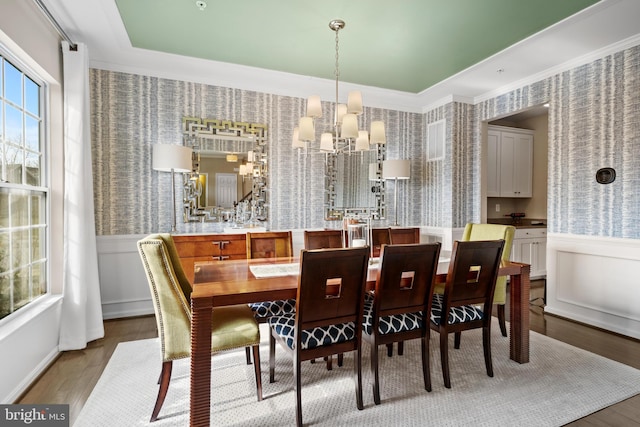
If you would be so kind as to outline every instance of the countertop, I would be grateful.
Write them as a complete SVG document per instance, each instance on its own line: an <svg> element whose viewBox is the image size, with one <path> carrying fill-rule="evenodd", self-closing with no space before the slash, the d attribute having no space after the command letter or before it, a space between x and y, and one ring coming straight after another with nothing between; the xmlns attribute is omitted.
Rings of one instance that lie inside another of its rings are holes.
<svg viewBox="0 0 640 427"><path fill-rule="evenodd" d="M547 228L547 219L523 218L514 219L508 218L488 218L487 223L491 224L495 224L512 225L516 228Z"/></svg>

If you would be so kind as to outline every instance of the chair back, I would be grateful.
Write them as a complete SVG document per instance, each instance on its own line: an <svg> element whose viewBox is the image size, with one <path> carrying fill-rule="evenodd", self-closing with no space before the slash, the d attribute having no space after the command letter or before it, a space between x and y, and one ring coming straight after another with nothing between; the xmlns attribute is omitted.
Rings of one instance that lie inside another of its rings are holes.
<svg viewBox="0 0 640 427"><path fill-rule="evenodd" d="M373 311L374 321L374 330L377 330L377 320L381 316L387 316L405 313L414 313L420 311L427 313L431 301L430 296L431 288L435 280L441 244L437 243L425 244L387 245L381 249L381 260L377 274Z"/></svg>
<svg viewBox="0 0 640 427"><path fill-rule="evenodd" d="M391 244L391 233L390 228L372 228L371 233L371 256L376 257L380 256L381 247L383 244L387 245Z"/></svg>
<svg viewBox="0 0 640 427"><path fill-rule="evenodd" d="M282 232L272 232L246 233L247 259L261 258L292 257L293 253L292 235L291 231L284 231Z"/></svg>
<svg viewBox="0 0 640 427"><path fill-rule="evenodd" d="M153 302L163 361L167 361L190 356L190 333L191 311L189 299L191 287L182 270L172 238L169 234L158 234L148 236L137 242L138 250L147 278Z"/></svg>
<svg viewBox="0 0 640 427"><path fill-rule="evenodd" d="M352 248L308 250L301 250L301 268L296 303L296 341L302 336L301 331L324 326L353 322L356 330L357 342L360 342L363 313L364 295L368 269L369 247Z"/></svg>
<svg viewBox="0 0 640 427"><path fill-rule="evenodd" d="M502 255L502 260L506 261L510 260L513 239L515 234L515 227L508 225L467 223L463 232L462 241L492 240L503 239L505 243ZM497 278L496 289L494 295L494 304L505 304L506 300L506 283L507 279L506 276Z"/></svg>
<svg viewBox="0 0 640 427"><path fill-rule="evenodd" d="M492 241L455 241L453 247L443 298L443 313L449 313L449 308L467 305L483 305L484 320L488 319L491 314L494 293L504 245L504 240L494 240ZM446 322L447 316L443 314L442 318Z"/></svg>
<svg viewBox="0 0 640 427"><path fill-rule="evenodd" d="M391 240L391 244L395 245L398 244L415 244L420 243L420 228L417 227L413 228L390 228Z"/></svg>
<svg viewBox="0 0 640 427"><path fill-rule="evenodd" d="M304 230L304 248L308 250L332 248L344 248L344 232L341 230L326 230L310 231Z"/></svg>

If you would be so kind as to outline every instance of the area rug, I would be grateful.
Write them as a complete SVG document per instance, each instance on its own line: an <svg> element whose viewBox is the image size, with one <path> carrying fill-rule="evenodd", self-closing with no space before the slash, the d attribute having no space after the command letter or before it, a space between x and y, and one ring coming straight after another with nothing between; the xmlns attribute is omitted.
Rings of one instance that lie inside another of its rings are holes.
<svg viewBox="0 0 640 427"><path fill-rule="evenodd" d="M368 344L364 346L363 370L364 411L356 408L353 374L353 355L345 355L344 365L327 372L325 363L304 363L302 374L303 424L318 426L533 426L560 426L640 393L640 370L610 360L533 332L530 341L530 363L521 365L509 359L509 340L501 336L496 323L492 331L494 378L488 377L485 370L480 331L463 332L461 349L455 351L451 337L450 349L451 389L443 387L437 333L431 333L431 356L432 392L425 392L423 384L418 340L405 343L404 356L387 357L385 346L380 346L381 405L373 404ZM157 395L160 364L159 340L150 339L119 344L83 409L73 424L77 427L186 426L189 421L189 360L174 361L172 381L159 419L151 425L148 421ZM246 365L244 350L215 355L212 359L212 393L211 426L295 426L295 394L293 390L292 359L279 347L276 352L276 383L268 383L268 328L261 324L262 342L261 349L264 401L256 401L253 367Z"/></svg>

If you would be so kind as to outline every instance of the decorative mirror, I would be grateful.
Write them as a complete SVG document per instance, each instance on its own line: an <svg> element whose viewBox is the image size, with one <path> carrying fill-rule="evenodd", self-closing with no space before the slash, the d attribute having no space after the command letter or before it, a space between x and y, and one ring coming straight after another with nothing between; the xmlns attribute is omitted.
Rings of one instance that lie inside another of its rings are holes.
<svg viewBox="0 0 640 427"><path fill-rule="evenodd" d="M192 172L184 175L184 222L224 221L233 222L238 225L256 225L267 220L268 214L267 186L268 168L266 149L267 137L267 125L258 123L236 122L225 120L183 117L182 128L185 145L193 148Z"/></svg>
<svg viewBox="0 0 640 427"><path fill-rule="evenodd" d="M381 144L370 150L350 153L330 153L326 154L325 173L325 220L341 220L346 216L356 215L369 217L374 220L385 218L385 182L382 178L382 162L385 156L385 145Z"/></svg>

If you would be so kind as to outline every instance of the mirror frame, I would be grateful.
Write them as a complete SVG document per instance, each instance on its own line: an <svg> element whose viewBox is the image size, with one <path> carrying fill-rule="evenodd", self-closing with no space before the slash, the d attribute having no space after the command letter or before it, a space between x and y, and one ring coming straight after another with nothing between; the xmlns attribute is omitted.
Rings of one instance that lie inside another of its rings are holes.
<svg viewBox="0 0 640 427"><path fill-rule="evenodd" d="M258 213L258 221L268 221L268 193L267 189L268 175L267 151L268 133L268 128L266 124L245 122L238 122L209 118L201 118L184 116L182 120L182 129L184 140L184 145L193 148L193 173L199 173L199 156L202 151L206 151L226 153L251 152L253 167L249 177L252 181L251 199ZM185 222L192 222L194 214L191 207L185 204L185 213L184 218ZM194 215L198 217L202 215Z"/></svg>
<svg viewBox="0 0 640 427"><path fill-rule="evenodd" d="M341 220L345 217L354 216L365 216L375 220L385 219L386 213L385 190L385 181L382 177L382 162L384 161L386 153L386 144L376 144L375 148L369 151L375 150L376 161L375 176L372 180L368 168L363 172L367 174L371 183L371 190L375 196L375 205L371 207L336 207L336 186L338 163L337 165L338 155L335 153L328 153L325 157L325 220L330 221Z"/></svg>

